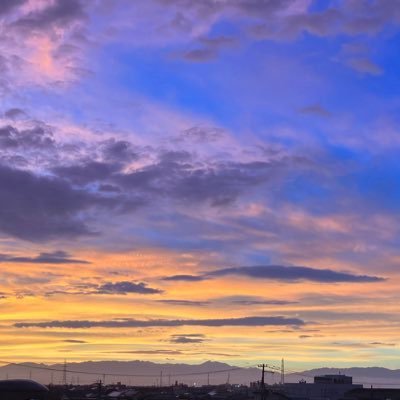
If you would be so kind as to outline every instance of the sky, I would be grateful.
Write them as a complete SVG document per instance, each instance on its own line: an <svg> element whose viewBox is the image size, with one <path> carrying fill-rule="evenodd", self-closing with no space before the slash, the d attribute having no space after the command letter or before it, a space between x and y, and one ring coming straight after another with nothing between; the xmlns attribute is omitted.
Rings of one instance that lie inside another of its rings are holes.
<svg viewBox="0 0 400 400"><path fill-rule="evenodd" d="M277 364L283 356L288 368L303 369L320 366L382 366L400 369L400 272L400 163L400 74L400 9L393 0L4 0L0 1L0 360L25 361L141 360L198 363L211 359L247 367L262 362Z"/></svg>

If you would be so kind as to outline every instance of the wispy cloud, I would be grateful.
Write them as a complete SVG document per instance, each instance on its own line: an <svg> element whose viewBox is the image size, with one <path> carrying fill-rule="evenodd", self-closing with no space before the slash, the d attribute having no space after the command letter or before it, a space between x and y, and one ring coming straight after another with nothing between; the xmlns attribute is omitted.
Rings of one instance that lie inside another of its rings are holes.
<svg viewBox="0 0 400 400"><path fill-rule="evenodd" d="M360 275L328 269L317 269L309 267L297 266L266 265L264 266L255 266L241 267L225 268L213 271L197 276L176 275L163 278L166 280L185 281L192 281L210 279L218 277L233 275L244 276L249 278L275 280L291 282L306 281L310 281L328 283L334 283L355 282L364 283L385 281L385 278L376 276Z"/></svg>
<svg viewBox="0 0 400 400"><path fill-rule="evenodd" d="M246 326L303 325L306 323L302 320L297 318L292 318L280 316L262 317L264 316L255 316L253 317L227 318L215 319L199 319L165 320L138 320L134 319L114 320L93 321L87 320L75 320L39 322L17 322L14 326L18 328L66 328L75 329L101 327L105 328L164 327L191 326L206 326L211 327L234 326Z"/></svg>

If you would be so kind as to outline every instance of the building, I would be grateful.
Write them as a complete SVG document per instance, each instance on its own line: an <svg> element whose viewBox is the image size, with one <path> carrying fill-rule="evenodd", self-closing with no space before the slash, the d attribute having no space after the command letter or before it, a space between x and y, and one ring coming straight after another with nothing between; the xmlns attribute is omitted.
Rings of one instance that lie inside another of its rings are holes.
<svg viewBox="0 0 400 400"><path fill-rule="evenodd" d="M314 379L314 383L321 384L352 384L352 377L340 374L335 374L333 375L327 375L315 376Z"/></svg>
<svg viewBox="0 0 400 400"><path fill-rule="evenodd" d="M314 383L307 383L304 381L297 383L287 383L283 385L282 390L290 399L297 400L337 400L342 399L347 392L356 389L362 389L363 385L355 385L352 381L352 377L341 375L323 375L314 377Z"/></svg>
<svg viewBox="0 0 400 400"><path fill-rule="evenodd" d="M396 388L374 388L370 387L372 388L354 389L349 392L345 394L342 400L400 400L400 389Z"/></svg>
<svg viewBox="0 0 400 400"><path fill-rule="evenodd" d="M43 400L47 399L48 389L44 386L36 382L31 380L19 379L14 379L10 380L0 380L0 400L26 400L30 399L39 400Z"/></svg>

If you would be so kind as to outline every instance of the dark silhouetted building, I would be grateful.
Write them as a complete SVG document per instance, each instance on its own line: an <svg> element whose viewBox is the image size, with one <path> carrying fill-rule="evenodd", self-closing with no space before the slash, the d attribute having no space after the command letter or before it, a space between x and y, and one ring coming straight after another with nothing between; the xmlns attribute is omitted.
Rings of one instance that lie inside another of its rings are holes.
<svg viewBox="0 0 400 400"><path fill-rule="evenodd" d="M44 386L36 382L31 380L17 379L11 380L4 380L0 381L0 400L43 400L47 399L48 389Z"/></svg>

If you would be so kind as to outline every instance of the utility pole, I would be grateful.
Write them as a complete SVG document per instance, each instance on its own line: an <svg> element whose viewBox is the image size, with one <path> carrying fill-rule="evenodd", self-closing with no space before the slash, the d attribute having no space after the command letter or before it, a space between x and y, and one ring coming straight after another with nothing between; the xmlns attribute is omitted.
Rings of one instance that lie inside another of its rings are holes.
<svg viewBox="0 0 400 400"><path fill-rule="evenodd" d="M262 368L261 385L261 389L260 387L261 393L261 400L265 400L265 366L267 365L263 364L261 364L257 366L261 368Z"/></svg>
<svg viewBox="0 0 400 400"><path fill-rule="evenodd" d="M274 371L266 370L265 371L266 366L267 368L271 368L272 367L268 365L263 363L258 365L259 368L262 368L261 387L261 400L265 400L266 399L265 380L265 374L266 372L272 374L276 373ZM277 367L273 368L276 369L276 368Z"/></svg>
<svg viewBox="0 0 400 400"><path fill-rule="evenodd" d="M281 385L284 385L285 383L285 373L284 360L282 357L281 364Z"/></svg>
<svg viewBox="0 0 400 400"><path fill-rule="evenodd" d="M100 380L99 379L98 386L98 390L97 399L100 400L101 400L102 385L102 381Z"/></svg>

